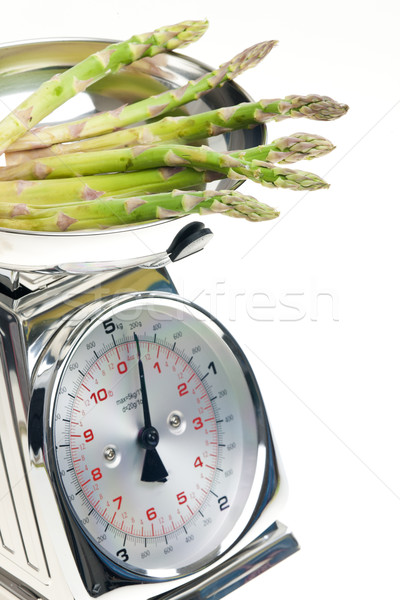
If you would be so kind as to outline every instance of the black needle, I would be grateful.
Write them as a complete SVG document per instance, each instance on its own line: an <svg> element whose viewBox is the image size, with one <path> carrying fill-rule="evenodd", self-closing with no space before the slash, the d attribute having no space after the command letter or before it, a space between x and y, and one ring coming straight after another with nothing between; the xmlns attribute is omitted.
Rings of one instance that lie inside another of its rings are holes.
<svg viewBox="0 0 400 600"><path fill-rule="evenodd" d="M143 365L140 351L139 340L135 332L134 338L137 348L138 358L138 362L140 381L144 419L144 426L139 433L139 442L146 451L141 478L142 481L149 482L165 482L168 474L160 457L156 449L159 441L159 435L157 430L153 427L151 422L149 405L146 387Z"/></svg>

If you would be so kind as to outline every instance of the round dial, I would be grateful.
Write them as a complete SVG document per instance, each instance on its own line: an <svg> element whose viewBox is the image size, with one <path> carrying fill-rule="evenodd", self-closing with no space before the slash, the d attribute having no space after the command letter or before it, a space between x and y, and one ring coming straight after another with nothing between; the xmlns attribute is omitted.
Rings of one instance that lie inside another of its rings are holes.
<svg viewBox="0 0 400 600"><path fill-rule="evenodd" d="M262 434L262 400L249 383L243 368L243 357L228 333L200 310L175 297L150 294L120 301L79 327L59 371L52 406L52 439L58 479L70 511L91 544L113 563L139 575L166 578L189 573L209 563L230 547L246 527L258 502L264 476L266 450Z"/></svg>

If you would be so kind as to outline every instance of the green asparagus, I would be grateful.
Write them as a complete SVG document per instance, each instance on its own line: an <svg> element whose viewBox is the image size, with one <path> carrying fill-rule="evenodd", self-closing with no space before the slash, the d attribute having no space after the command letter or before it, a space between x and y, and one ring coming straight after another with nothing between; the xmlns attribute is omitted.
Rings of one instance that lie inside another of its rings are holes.
<svg viewBox="0 0 400 600"><path fill-rule="evenodd" d="M30 181L20 180L0 182L0 202L9 201L23 203L44 205L56 202L65 203L91 199L122 192L130 192L136 195L146 193L155 193L169 191L175 188L191 188L205 183L212 180L226 176L240 180L245 179L251 179L267 187L275 187L296 190L316 190L329 187L327 183L318 176L312 173L275 166L271 163L260 161L245 163L231 157L224 157L241 165L236 167L224 166L218 167L219 173L212 170L199 171L195 169L179 166L164 167L131 172L37 181ZM174 160L170 154L171 165Z"/></svg>
<svg viewBox="0 0 400 600"><path fill-rule="evenodd" d="M68 142L92 137L111 132L116 129L167 113L180 106L199 98L203 94L229 80L233 79L248 68L256 66L271 50L277 42L273 41L266 41L255 45L245 50L217 69L194 81L189 81L186 85L116 109L71 122L50 126L40 127L23 136L8 148L9 151L18 151L46 147L57 143Z"/></svg>
<svg viewBox="0 0 400 600"><path fill-rule="evenodd" d="M300 133L295 133L290 136L279 138L275 140L270 144L235 152L230 153L233 157L241 158L249 162L253 160L267 161L272 163L289 164L302 160L311 160L325 155L332 151L335 147L330 141L323 137L316 134Z"/></svg>
<svg viewBox="0 0 400 600"><path fill-rule="evenodd" d="M21 180L0 182L0 203L7 202L17 202L21 204L48 205L59 203L63 204L71 202L78 202L84 200L93 200L99 198L121 193L143 194L170 191L176 188L186 188L202 185L222 175L205 172L197 172L191 169L185 169L177 167L166 167L129 173L100 175L76 178L39 181L27 181Z"/></svg>
<svg viewBox="0 0 400 600"><path fill-rule="evenodd" d="M193 213L208 214L220 213L254 222L276 218L280 214L268 206L235 191L203 191L207 184L216 179L231 178L239 183L247 178L264 186L309 191L328 187L327 183L315 174L279 166L324 155L333 149L332 143L318 135L299 133L277 139L270 144L231 152L218 152L201 144L205 139L239 129L252 128L270 121L302 117L317 120L333 120L346 113L349 106L320 95L294 96L244 103L184 117L165 116L178 107L192 101L258 63L275 45L276 41L264 42L251 47L210 73L177 89L168 90L130 105L60 125L39 127L27 132L61 104L103 77L140 58L147 57L182 46L199 38L207 28L207 21L187 21L108 46L46 82L0 123L0 154L6 151L7 167L0 167L0 227L14 229L65 232L151 222L178 217ZM165 118L132 127L132 125L161 116Z"/></svg>
<svg viewBox="0 0 400 600"><path fill-rule="evenodd" d="M141 197L99 199L92 201L48 208L41 208L25 205L23 209L17 205L9 203L0 205L0 227L19 229L49 231L70 231L84 229L103 228L110 226L145 222L173 218L193 213L206 214L218 213L251 221L263 221L275 218L280 215L276 210L250 196L246 196L234 191L219 192L210 190L201 192L175 190L167 194L157 194Z"/></svg>
<svg viewBox="0 0 400 600"><path fill-rule="evenodd" d="M118 131L78 142L72 142L68 144L56 144L48 148L23 152L7 153L7 163L11 165L38 157L89 151L171 142L179 140L184 143L217 135L237 129L250 128L260 123L291 118L305 117L316 120L331 120L339 117L347 112L348 106L337 102L327 97L313 95L309 96L289 96L284 99L264 100L257 102L247 102L236 105L194 115L181 117L168 117L156 122Z"/></svg>
<svg viewBox="0 0 400 600"><path fill-rule="evenodd" d="M308 157L312 158L330 151L333 147L332 143L320 136L305 134L297 134L293 136L279 139L266 146L261 146L243 151L229 154L216 152L206 146L200 147L180 145L160 146L138 146L130 148L79 153L35 159L14 166L0 167L0 180L21 180L52 179L84 176L102 173L136 171L163 166L185 166L207 170L214 170L229 176L228 169L234 169L233 178L239 173L253 179L249 169L253 160L273 162L288 163ZM239 169L245 167L244 171Z"/></svg>
<svg viewBox="0 0 400 600"><path fill-rule="evenodd" d="M179 24L158 29L151 33L134 36L127 41L110 45L104 49L86 58L69 69L53 77L43 84L0 123L0 155L4 152L11 144L55 109L69 99L106 75L117 71L123 66L146 56L153 56L161 52L183 46L198 39L205 31L208 25L207 21L186 21Z"/></svg>

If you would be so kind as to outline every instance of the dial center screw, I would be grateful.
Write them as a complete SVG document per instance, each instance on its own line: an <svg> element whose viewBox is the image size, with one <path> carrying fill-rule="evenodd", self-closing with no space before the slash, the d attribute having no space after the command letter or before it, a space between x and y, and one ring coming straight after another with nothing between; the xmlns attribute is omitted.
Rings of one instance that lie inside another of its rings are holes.
<svg viewBox="0 0 400 600"><path fill-rule="evenodd" d="M105 448L104 452L104 456L108 461L112 461L115 459L116 453L115 449L113 447L109 446Z"/></svg>
<svg viewBox="0 0 400 600"><path fill-rule="evenodd" d="M159 436L158 431L152 426L147 428L143 428L139 433L139 440L144 448L149 449L155 448L159 442Z"/></svg>

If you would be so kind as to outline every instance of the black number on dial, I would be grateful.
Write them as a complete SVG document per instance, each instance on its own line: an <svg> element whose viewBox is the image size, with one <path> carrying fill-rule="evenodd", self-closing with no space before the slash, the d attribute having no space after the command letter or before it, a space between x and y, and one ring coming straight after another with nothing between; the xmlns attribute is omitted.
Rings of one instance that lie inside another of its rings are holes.
<svg viewBox="0 0 400 600"><path fill-rule="evenodd" d="M109 334L113 333L115 331L116 327L112 319L108 319L103 322L103 326L105 330L106 333Z"/></svg>
<svg viewBox="0 0 400 600"><path fill-rule="evenodd" d="M216 373L217 375L217 371L215 365L215 364L212 360L208 366L209 371L211 369L215 375Z"/></svg>
<svg viewBox="0 0 400 600"><path fill-rule="evenodd" d="M228 500L227 496L223 496L218 499L219 506L221 511L222 511L229 508Z"/></svg>
<svg viewBox="0 0 400 600"><path fill-rule="evenodd" d="M126 562L129 560L129 556L127 553L125 548L123 548L116 552L117 557L118 557L125 562Z"/></svg>

